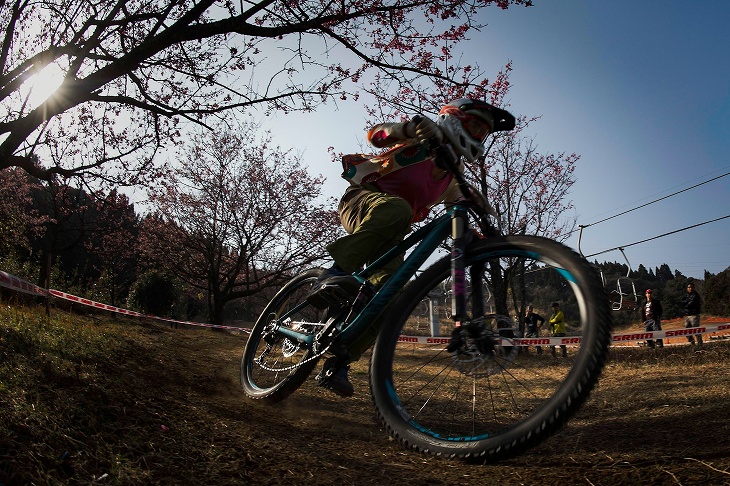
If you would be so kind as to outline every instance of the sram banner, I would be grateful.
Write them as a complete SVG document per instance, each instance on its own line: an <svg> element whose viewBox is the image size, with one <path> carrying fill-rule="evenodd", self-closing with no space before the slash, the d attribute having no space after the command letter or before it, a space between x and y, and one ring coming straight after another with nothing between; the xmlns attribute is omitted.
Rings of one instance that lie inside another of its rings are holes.
<svg viewBox="0 0 730 486"><path fill-rule="evenodd" d="M692 328L646 332L620 333L612 334L612 342L617 343L662 339L717 332L730 332L730 323L720 323L722 324ZM581 336L568 336L562 337L522 338L501 339L498 345L507 346L555 346L559 345L578 346L581 342ZM450 342L450 337L415 336L402 335L398 338L400 343L428 344L436 344L445 345Z"/></svg>
<svg viewBox="0 0 730 486"><path fill-rule="evenodd" d="M46 290L0 270L0 286L26 293L45 297L49 295L58 298L103 310L131 316L160 320L173 324L182 324L186 325L229 330L239 332L250 332L250 329L237 327L178 320L145 314L109 305L56 290ZM715 325L692 328L646 332L620 333L612 334L612 342L618 343L660 339L718 332L730 332L730 322ZM580 345L581 341L580 336L567 336L565 337L550 337L502 339L499 345L510 346L533 346ZM450 341L450 337L415 336L401 335L398 341L403 343L447 345Z"/></svg>

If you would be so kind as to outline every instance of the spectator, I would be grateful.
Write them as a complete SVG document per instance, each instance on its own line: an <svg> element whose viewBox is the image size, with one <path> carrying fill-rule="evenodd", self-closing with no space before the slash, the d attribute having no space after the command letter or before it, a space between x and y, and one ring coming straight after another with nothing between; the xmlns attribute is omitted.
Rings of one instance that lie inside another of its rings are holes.
<svg viewBox="0 0 730 486"><path fill-rule="evenodd" d="M646 298L641 307L640 310L645 329L646 332L659 331L661 330L661 319L663 310L660 301L654 297L653 291L650 288L645 291ZM655 340L647 340L646 344L650 348L654 348L655 344ZM659 338L656 342L657 347L663 347L663 340Z"/></svg>
<svg viewBox="0 0 730 486"><path fill-rule="evenodd" d="M524 323L526 331L525 337L530 338L538 338L540 335L540 330L545 320L543 317L533 312L533 306L531 305L527 307L526 316L525 314ZM538 345L536 349L537 354L542 354L542 347ZM528 347L525 347L525 351L528 352Z"/></svg>
<svg viewBox="0 0 730 486"><path fill-rule="evenodd" d="M690 328L699 327L700 322L701 302L700 295L695 290L694 283L690 281L687 285L687 290L681 301L685 317L685 328ZM696 341L698 346L702 346L703 342L702 334L696 334ZM695 343L695 337L688 334L687 339L693 346Z"/></svg>
<svg viewBox="0 0 730 486"><path fill-rule="evenodd" d="M566 328L564 315L559 306L559 303L555 302L552 305L553 312L549 320L552 337L562 337L566 335ZM560 345L563 359L567 357L567 347L564 345ZM556 347L551 345L551 352L553 356L556 356Z"/></svg>

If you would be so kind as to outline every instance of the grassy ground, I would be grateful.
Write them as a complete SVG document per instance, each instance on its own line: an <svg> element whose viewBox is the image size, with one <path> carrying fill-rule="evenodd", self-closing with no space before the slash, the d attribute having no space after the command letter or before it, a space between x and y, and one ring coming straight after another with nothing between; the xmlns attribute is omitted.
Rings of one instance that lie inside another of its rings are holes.
<svg viewBox="0 0 730 486"><path fill-rule="evenodd" d="M613 348L603 378L587 404L562 432L522 456L497 465L481 466L423 456L400 448L376 423L366 384L366 360L355 364L352 375L357 395L346 401L308 384L279 406L269 408L245 399L237 384L238 363L246 337L200 329L171 329L159 324L122 319L81 317L54 311L50 320L39 310L1 305L0 310L0 481L3 485L40 484L340 484L407 484L411 485L482 484L614 485L631 484L730 484L730 340L709 341L700 351L683 344L655 350L637 347Z"/></svg>

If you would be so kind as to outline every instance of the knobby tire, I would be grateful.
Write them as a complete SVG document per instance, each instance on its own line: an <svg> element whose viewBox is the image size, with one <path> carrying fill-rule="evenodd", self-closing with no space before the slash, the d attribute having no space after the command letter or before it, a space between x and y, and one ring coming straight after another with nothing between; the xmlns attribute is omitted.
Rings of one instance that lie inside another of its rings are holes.
<svg viewBox="0 0 730 486"><path fill-rule="evenodd" d="M294 306L300 304L316 282L322 270L312 269L296 276L280 289L268 304L253 327L244 350L241 363L240 381L245 393L249 398L262 400L272 404L282 401L299 388L306 380L318 362L318 358L311 351L296 345L280 335L276 337L275 342L268 344L270 348L267 352L267 343L264 338L267 334L267 326ZM306 330L315 334L320 328L324 312L307 305L299 312L292 316L292 322L303 321L315 323L320 325Z"/></svg>
<svg viewBox="0 0 730 486"><path fill-rule="evenodd" d="M567 358L553 357L548 346L538 355L535 348L523 349L508 346L456 356L446 352L443 340L438 344L398 342L402 335L430 335L423 332L422 301L427 298L449 305L450 257L443 258L424 271L403 292L387 317L373 350L370 367L370 388L378 416L391 436L408 448L435 455L459 458L480 462L492 462L519 454L555 433L584 403L600 376L610 343L611 319L610 306L599 277L587 261L562 244L544 238L531 236L508 236L480 240L467 248L467 265L486 261L485 281L490 282L490 262L512 271L521 262L527 270L522 277L529 280L525 305L533 304L542 309L549 308L550 292L557 288L568 289L564 312L572 325L570 336L580 336L580 345L567 348ZM483 327L496 326L491 332L504 335L494 323L515 322L508 316L493 316L483 320ZM440 336L449 336L454 322L440 318Z"/></svg>

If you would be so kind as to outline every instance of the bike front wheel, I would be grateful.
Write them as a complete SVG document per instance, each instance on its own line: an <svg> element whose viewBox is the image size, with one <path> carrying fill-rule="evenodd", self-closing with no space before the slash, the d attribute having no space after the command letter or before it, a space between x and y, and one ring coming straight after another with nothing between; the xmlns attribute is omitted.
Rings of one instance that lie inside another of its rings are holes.
<svg viewBox="0 0 730 486"><path fill-rule="evenodd" d="M240 372L240 381L245 393L248 397L274 403L283 400L296 390L308 377L316 365L319 357L312 349L282 334L278 329L286 328L305 334L314 336L325 326L326 312L308 305L305 299L316 283L322 270L313 269L305 272L290 280L273 298L268 304L253 327L243 353Z"/></svg>
<svg viewBox="0 0 730 486"><path fill-rule="evenodd" d="M408 286L392 308L397 309L384 324L374 348L370 366L370 387L379 417L391 436L407 447L436 455L491 462L518 454L539 443L563 425L580 408L597 381L605 361L610 340L611 313L600 279L587 261L562 244L541 237L515 236L490 238L471 244L466 253L469 312L474 312L465 323L471 333L451 352L447 351L454 323L432 309L451 303L449 288L451 280L450 257L443 258L427 269ZM548 322L553 302L559 302L567 323L565 336L553 342L548 337L526 342L512 338L519 328L513 316L530 304ZM422 299L431 299L430 331L423 332Z"/></svg>

